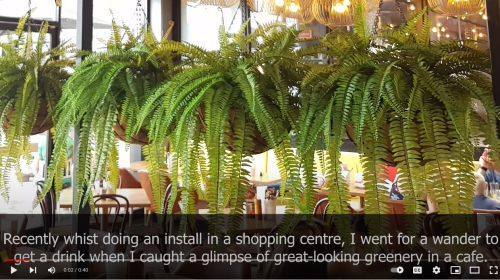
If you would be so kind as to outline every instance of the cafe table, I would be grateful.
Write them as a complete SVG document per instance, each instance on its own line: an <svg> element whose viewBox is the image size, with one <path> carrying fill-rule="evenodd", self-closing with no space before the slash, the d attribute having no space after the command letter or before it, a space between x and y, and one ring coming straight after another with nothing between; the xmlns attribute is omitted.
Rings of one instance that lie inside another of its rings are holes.
<svg viewBox="0 0 500 280"><path fill-rule="evenodd" d="M367 189L355 187L354 185L350 185L349 188L349 192L348 194L352 196L359 197L359 204L361 209L364 208L364 201L366 190ZM328 197L328 191L322 189L318 191L317 195L317 199L318 201L324 198Z"/></svg>
<svg viewBox="0 0 500 280"><path fill-rule="evenodd" d="M273 175L265 174L261 175L263 176L257 175L252 176L249 178L249 182L254 185L269 185L277 183L281 181L279 174L271 174ZM147 167L145 161L137 161L139 162L134 162L129 165L128 170L134 172L136 172L140 170L147 170Z"/></svg>
<svg viewBox="0 0 500 280"><path fill-rule="evenodd" d="M145 190L141 188L133 188L129 189L116 189L116 194L123 196L128 200L130 208L144 208L151 207L152 203L147 195ZM115 201L110 199L104 199L97 202L94 206L97 208L101 208L101 230L106 231L108 224L107 219L107 215L103 214L108 213L110 209L116 207L117 205ZM73 208L73 192L72 188L67 188L62 191L60 198L60 208ZM93 189L93 195L98 195L98 191ZM117 198L120 203L124 202L122 198Z"/></svg>

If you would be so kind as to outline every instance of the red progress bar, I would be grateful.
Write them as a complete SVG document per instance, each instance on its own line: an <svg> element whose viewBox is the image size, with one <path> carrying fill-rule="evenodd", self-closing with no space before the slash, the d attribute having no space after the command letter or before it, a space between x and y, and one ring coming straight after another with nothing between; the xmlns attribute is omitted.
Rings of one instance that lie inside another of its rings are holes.
<svg viewBox="0 0 500 280"><path fill-rule="evenodd" d="M5 259L5 261L30 261L30 259Z"/></svg>

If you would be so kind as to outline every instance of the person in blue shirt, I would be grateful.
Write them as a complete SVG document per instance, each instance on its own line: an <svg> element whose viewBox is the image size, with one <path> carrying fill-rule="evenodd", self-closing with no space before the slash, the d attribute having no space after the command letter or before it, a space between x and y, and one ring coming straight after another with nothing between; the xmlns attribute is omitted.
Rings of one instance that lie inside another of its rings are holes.
<svg viewBox="0 0 500 280"><path fill-rule="evenodd" d="M498 168L496 164L490 160L488 153L490 151L486 148L483 153L479 160L480 164L480 166L477 172L484 176L486 183L500 183L500 175L498 172Z"/></svg>
<svg viewBox="0 0 500 280"><path fill-rule="evenodd" d="M473 208L475 209L490 210L500 210L500 204L489 198L485 196L486 191L488 186L483 176L483 175L480 174L476 172L474 175L476 180L475 195L473 202Z"/></svg>
<svg viewBox="0 0 500 280"><path fill-rule="evenodd" d="M487 170L484 177L486 182L489 183L493 182L500 183L500 174L494 170Z"/></svg>

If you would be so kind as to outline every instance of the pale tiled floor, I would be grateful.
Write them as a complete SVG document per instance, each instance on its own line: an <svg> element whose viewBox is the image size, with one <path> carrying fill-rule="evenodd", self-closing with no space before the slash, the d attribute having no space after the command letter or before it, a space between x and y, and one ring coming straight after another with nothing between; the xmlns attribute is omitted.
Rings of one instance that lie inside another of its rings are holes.
<svg viewBox="0 0 500 280"><path fill-rule="evenodd" d="M36 198L36 191L35 182L30 182L20 183L15 180L11 180L10 186L9 201L7 202L0 196L0 212L5 211L13 210L16 212L23 213L28 215L28 220L27 229L36 228L42 226L41 219L30 219L30 217L34 217L34 214L42 214L40 206L33 208L33 203Z"/></svg>
<svg viewBox="0 0 500 280"><path fill-rule="evenodd" d="M36 190L34 182L28 182L22 183L16 182L12 179L10 186L10 190L9 201L7 202L2 198L0 198L0 210L7 209L15 210L16 211L27 214L37 213L41 213L41 210L39 206L33 209L33 203L36 197Z"/></svg>

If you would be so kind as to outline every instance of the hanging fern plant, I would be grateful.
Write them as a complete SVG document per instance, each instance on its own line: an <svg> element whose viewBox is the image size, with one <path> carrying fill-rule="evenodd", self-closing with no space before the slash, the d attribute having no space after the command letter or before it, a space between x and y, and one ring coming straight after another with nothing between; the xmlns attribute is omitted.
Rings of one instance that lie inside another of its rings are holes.
<svg viewBox="0 0 500 280"><path fill-rule="evenodd" d="M284 188L286 184L291 186L291 196L287 199L288 211L295 211L295 207L302 207L300 192L299 163L291 148L289 133L296 123L299 101L298 88L300 80L308 66L301 58L306 52L295 51L299 31L274 24L261 26L251 35L244 36L245 23L237 34L227 34L222 23L219 35L220 51L207 51L200 47L184 43L170 42L156 52L176 52L186 60L186 68L169 81L157 87L139 114L136 128L143 126L145 120L149 120L149 136L151 143L147 149L146 159L150 173L156 174L163 155L158 150L167 134L173 145L173 169L171 175L172 185L177 186L179 173L182 172L182 200L184 213L195 213L194 194L207 197L211 213L221 214L230 200L232 214L241 214L248 186L249 175L245 168L249 166L252 155L274 147ZM210 215L210 229L215 235L224 225L219 215ZM160 202L162 177L152 180L156 204ZM241 215L231 215L230 230L238 228ZM172 198L176 197L177 188L172 188ZM255 47L254 51L249 51L249 44Z"/></svg>
<svg viewBox="0 0 500 280"><path fill-rule="evenodd" d="M8 33L8 42L0 42L0 47L6 56L0 57L0 122L3 126L4 135L0 144L0 192L7 201L9 192L8 187L11 172L15 171L19 181L22 181L20 163L21 159L25 159L29 165L31 160L29 136L41 133L51 129L55 120L52 114L62 94L62 88L69 76L68 72L63 68L74 66L74 60L64 57L74 51L74 46L64 43L49 50L44 50L47 32L49 27L47 22L42 23L38 32L38 39L34 38L31 26L26 26L29 13L21 18L14 34ZM23 30L27 28L27 33Z"/></svg>
<svg viewBox="0 0 500 280"><path fill-rule="evenodd" d="M162 82L169 79L174 70L174 55L169 52L154 54L154 51L165 46L168 42L169 31L160 42L155 37L150 28L143 27L139 35L134 35L126 25L120 27L113 20L112 25L112 38L107 43L107 50L103 52L94 52L87 56L83 62L76 67L74 72L64 87L63 96L57 107L57 121L53 157L48 169L48 186L54 182L58 196L62 186L62 174L65 163L64 155L66 138L72 126L81 125L78 153L79 160L76 172L77 180L78 202L86 203L91 194L90 189L84 188L102 178L107 178L115 189L118 181L118 154L116 148L117 143L115 135L129 143L147 142L146 132L142 129L133 135L130 129L134 126L135 116L139 114L141 105L148 97L151 88ZM40 197L44 196L43 192Z"/></svg>
<svg viewBox="0 0 500 280"><path fill-rule="evenodd" d="M406 214L425 214L425 202L421 196L428 195L436 202L439 212L443 214L471 214L474 183L473 170L473 143L482 138L495 150L499 149L496 122L499 118L499 109L494 105L491 88L489 52L478 49L477 44L471 41L430 41L430 22L428 18L424 18L421 30L417 31L417 24L425 14L425 10L408 19L408 23L394 30L383 30L374 35L370 35L360 7L353 33L335 31L323 40L323 52L337 61L325 69L311 71L303 81L302 109L299 120L299 153L303 161L309 161L316 148L310 143L321 137L327 144L327 162L330 206L329 210L331 214L348 214L348 187L340 173L340 147L345 136L346 128L350 127L363 165L366 193L365 214L388 214L388 192L379 188L376 184L387 178L387 171L382 167L383 159L392 158L400 176L398 182L403 193ZM382 234L388 225L388 217L384 215L367 215L367 225L372 233ZM407 221L407 233L413 235L418 234L422 224L421 215L412 215ZM444 222L451 232L463 232L464 222L459 223L450 216ZM487 111L487 119L483 120L473 108L473 104L476 99L481 101ZM347 229L350 225L347 215L341 215L336 219L337 227ZM305 164L305 176L312 174L312 165ZM347 238L349 233L346 229L342 234ZM373 42L385 42L379 46ZM305 188L313 187L309 182Z"/></svg>

